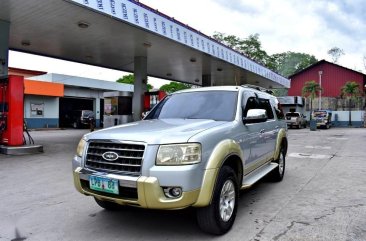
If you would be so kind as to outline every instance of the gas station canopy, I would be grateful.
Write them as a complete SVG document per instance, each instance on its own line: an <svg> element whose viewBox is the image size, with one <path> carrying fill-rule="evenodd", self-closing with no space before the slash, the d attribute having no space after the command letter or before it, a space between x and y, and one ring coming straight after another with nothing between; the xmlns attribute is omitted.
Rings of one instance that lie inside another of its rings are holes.
<svg viewBox="0 0 366 241"><path fill-rule="evenodd" d="M145 57L147 61L147 74L154 77L205 86L210 85L230 85L253 84L268 88L290 87L290 81L285 78L192 28L172 18L136 1L128 0L29 0L25 1L1 0L0 5L0 20L10 22L9 41L9 49L114 69L131 72L135 71L135 57Z"/></svg>

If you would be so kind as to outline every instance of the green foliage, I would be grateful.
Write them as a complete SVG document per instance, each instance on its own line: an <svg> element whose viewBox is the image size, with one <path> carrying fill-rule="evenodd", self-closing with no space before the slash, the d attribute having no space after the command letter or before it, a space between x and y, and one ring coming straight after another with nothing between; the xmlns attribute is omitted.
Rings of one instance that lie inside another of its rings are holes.
<svg viewBox="0 0 366 241"><path fill-rule="evenodd" d="M279 88L275 89L271 89L273 95L277 97L286 96L288 95L288 89L284 88Z"/></svg>
<svg viewBox="0 0 366 241"><path fill-rule="evenodd" d="M313 100L319 92L320 91L322 91L322 89L318 83L313 80L305 82L305 83L302 89L302 95L305 97L310 98L310 111L311 113L313 108L312 105ZM311 119L311 114L310 117Z"/></svg>
<svg viewBox="0 0 366 241"><path fill-rule="evenodd" d="M127 84L131 84L133 85L135 80L134 75L135 74L128 74L130 75L126 75L122 77L117 80L116 81L116 82L121 83ZM149 91L154 88L151 84L147 83L147 90Z"/></svg>
<svg viewBox="0 0 366 241"><path fill-rule="evenodd" d="M170 82L169 84L162 85L160 88L160 90L165 92L169 94L180 90L188 89L192 87L192 85L183 83L174 82Z"/></svg>
<svg viewBox="0 0 366 241"><path fill-rule="evenodd" d="M359 84L354 81L349 81L345 83L345 84L341 89L341 91L342 95L348 98L353 99L358 96L360 95L360 89Z"/></svg>
<svg viewBox="0 0 366 241"><path fill-rule="evenodd" d="M341 89L341 91L342 95L347 97L348 98L349 116L349 126L352 126L351 113L352 100L361 94L360 93L359 84L354 81L349 81L345 83L345 84Z"/></svg>
<svg viewBox="0 0 366 241"><path fill-rule="evenodd" d="M224 33L216 32L215 32L213 36L214 39L243 54L254 60L259 63L266 65L269 59L269 57L267 53L262 48L261 42L260 42L259 38L259 34L253 34L244 39L242 39L236 36L232 35L225 35Z"/></svg>
<svg viewBox="0 0 366 241"><path fill-rule="evenodd" d="M313 100L316 96L322 89L318 83L316 81L312 80L305 82L305 83L302 89L302 94L304 97L308 97Z"/></svg>
<svg viewBox="0 0 366 241"><path fill-rule="evenodd" d="M270 62L270 66L267 66L276 72L286 77L288 77L300 71L317 62L319 62L318 61L315 56L303 53L293 52L289 51L287 52L275 54L270 57L271 58Z"/></svg>
<svg viewBox="0 0 366 241"><path fill-rule="evenodd" d="M253 34L244 39L242 39L233 35L226 35L219 32L215 32L213 36L214 39L243 54L272 70L286 77L290 76L299 71L319 61L315 57L315 56L304 53L291 52L291 51L269 55L267 53L262 47L261 42L259 38L259 34Z"/></svg>
<svg viewBox="0 0 366 241"><path fill-rule="evenodd" d="M131 74L123 76L116 81L116 82L120 83L129 84L134 84L134 79L135 81L134 74Z"/></svg>
<svg viewBox="0 0 366 241"><path fill-rule="evenodd" d="M335 47L331 48L331 49L327 51L328 55L330 55L333 61L333 63L337 63L339 59L342 55L346 55L345 54L344 50L339 48L340 47Z"/></svg>
<svg viewBox="0 0 366 241"><path fill-rule="evenodd" d="M246 54L248 56L257 62L263 64L263 65L267 65L269 60L269 57L265 50L262 49L262 47L261 43L259 39L259 34L249 35L246 39L242 40L241 43L240 50Z"/></svg>

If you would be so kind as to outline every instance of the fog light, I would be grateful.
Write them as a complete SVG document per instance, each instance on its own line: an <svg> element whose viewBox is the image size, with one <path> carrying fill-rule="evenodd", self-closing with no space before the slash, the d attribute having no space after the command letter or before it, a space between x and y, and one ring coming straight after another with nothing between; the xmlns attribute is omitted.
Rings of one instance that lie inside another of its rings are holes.
<svg viewBox="0 0 366 241"><path fill-rule="evenodd" d="M168 198L177 198L181 197L182 193L182 188L178 187L165 187L163 188L165 196Z"/></svg>

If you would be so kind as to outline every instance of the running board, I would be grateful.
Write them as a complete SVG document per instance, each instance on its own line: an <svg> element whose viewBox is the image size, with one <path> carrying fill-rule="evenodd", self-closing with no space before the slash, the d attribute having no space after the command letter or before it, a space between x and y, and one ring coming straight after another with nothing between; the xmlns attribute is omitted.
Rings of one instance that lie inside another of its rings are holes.
<svg viewBox="0 0 366 241"><path fill-rule="evenodd" d="M265 165L256 170L244 177L243 182L241 189L244 189L249 188L258 181L273 170L277 167L278 167L278 163L274 163L272 162L270 163Z"/></svg>

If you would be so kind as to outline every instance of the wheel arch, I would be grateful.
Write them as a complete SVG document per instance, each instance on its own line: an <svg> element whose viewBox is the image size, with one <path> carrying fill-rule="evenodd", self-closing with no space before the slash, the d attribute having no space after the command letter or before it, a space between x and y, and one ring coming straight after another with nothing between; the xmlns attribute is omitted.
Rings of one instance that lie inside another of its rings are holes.
<svg viewBox="0 0 366 241"><path fill-rule="evenodd" d="M282 147L284 148L285 154L286 155L288 147L288 143L286 131L284 128L280 130L277 136L275 151L273 158L275 160L277 160L278 159L280 154L281 148Z"/></svg>
<svg viewBox="0 0 366 241"><path fill-rule="evenodd" d="M192 206L197 207L201 207L208 206L211 202L214 189L215 189L219 172L222 166L228 166L233 169L237 176L238 182L238 186L240 187L242 181L243 171L243 153L241 149L239 144L233 140L224 140L218 143L212 152L205 168L201 188L201 190L196 203Z"/></svg>

